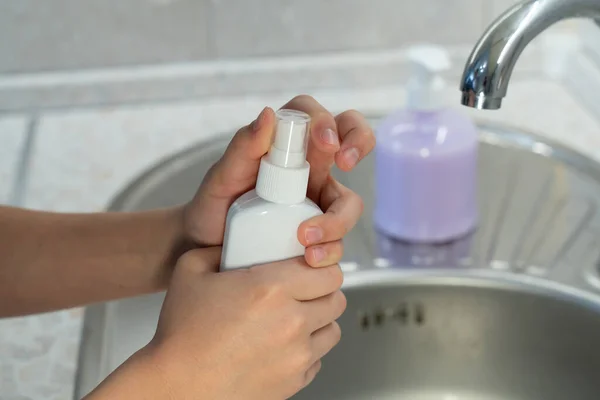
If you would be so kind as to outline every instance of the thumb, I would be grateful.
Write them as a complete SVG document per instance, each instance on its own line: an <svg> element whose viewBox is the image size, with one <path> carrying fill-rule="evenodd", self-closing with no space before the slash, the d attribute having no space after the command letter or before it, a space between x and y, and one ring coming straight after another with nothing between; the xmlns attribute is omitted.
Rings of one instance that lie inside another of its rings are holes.
<svg viewBox="0 0 600 400"><path fill-rule="evenodd" d="M215 165L211 171L204 189L210 197L227 198L243 193L255 185L261 157L267 153L272 142L272 137L274 133L276 119L274 110L266 106L261 112L255 121L239 130L233 138L222 157Z"/></svg>

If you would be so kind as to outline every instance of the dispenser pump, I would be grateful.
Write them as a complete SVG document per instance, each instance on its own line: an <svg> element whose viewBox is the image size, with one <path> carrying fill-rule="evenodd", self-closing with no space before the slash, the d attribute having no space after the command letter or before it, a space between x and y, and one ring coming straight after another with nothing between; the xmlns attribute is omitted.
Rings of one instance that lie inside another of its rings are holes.
<svg viewBox="0 0 600 400"><path fill-rule="evenodd" d="M268 201L284 204L295 204L303 202L306 196L310 167L306 159L311 118L308 114L296 110L282 109L276 112L277 124L272 144L268 153L261 160L256 187L257 195Z"/></svg>
<svg viewBox="0 0 600 400"><path fill-rule="evenodd" d="M436 99L435 91L439 90L444 87L444 82L440 75L441 72L448 70L451 66L450 58L447 51L442 46L428 45L419 45L411 47L408 51L407 56L411 65L411 76L407 84L407 108L417 110L428 110L437 109L439 105Z"/></svg>

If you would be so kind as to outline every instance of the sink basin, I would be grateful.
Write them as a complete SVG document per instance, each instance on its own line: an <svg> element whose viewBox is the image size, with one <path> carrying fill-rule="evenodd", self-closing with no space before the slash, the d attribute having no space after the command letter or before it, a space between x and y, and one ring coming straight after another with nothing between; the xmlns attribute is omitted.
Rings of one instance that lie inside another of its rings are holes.
<svg viewBox="0 0 600 400"><path fill-rule="evenodd" d="M357 227L345 238L346 250L342 266L346 275L344 290L348 299L348 310L340 320L343 332L342 342L323 361L323 368L314 383L297 395L297 399L515 400L600 399L600 288L597 263L600 256L600 216L597 212L600 195L600 165L543 138L514 129L480 122L479 202L481 221L475 234L440 246L410 245L384 238L371 229L373 156L369 156L351 175L333 171L337 178L364 198L365 212ZM86 309L75 396L81 398L120 364L152 338L163 298L163 293L91 306ZM177 205L191 198L209 167L220 157L231 135L227 134L162 161L122 191L109 207L114 211L132 211Z"/></svg>
<svg viewBox="0 0 600 400"><path fill-rule="evenodd" d="M501 279L440 276L419 276L379 271L370 277L366 274L347 283L345 291L349 307L339 321L343 332L341 342L323 360L323 368L313 383L293 398L299 400L367 399L446 400L535 400L598 399L600 395L600 313L600 304L595 300L558 288L530 282L526 284Z"/></svg>

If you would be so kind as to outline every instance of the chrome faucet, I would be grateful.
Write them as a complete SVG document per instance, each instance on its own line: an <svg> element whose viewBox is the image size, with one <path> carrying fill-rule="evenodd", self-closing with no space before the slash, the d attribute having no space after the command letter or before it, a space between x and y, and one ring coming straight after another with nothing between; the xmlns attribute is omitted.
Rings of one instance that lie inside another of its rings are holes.
<svg viewBox="0 0 600 400"><path fill-rule="evenodd" d="M475 46L466 64L460 84L462 93L461 103L466 106L481 109L499 109L506 94L511 75L518 58L530 41L551 25L563 19L585 17L600 20L600 0L527 0L514 5L491 24Z"/></svg>

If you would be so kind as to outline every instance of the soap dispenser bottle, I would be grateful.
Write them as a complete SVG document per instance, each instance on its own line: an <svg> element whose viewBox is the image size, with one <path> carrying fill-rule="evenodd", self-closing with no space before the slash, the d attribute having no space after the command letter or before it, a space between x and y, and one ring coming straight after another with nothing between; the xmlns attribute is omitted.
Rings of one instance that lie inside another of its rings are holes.
<svg viewBox="0 0 600 400"><path fill-rule="evenodd" d="M408 57L412 66L412 74L407 85L407 107L391 114L381 122L376 131L377 143L375 151L375 182L376 186L374 216L375 229L390 237L408 242L427 243L447 242L465 235L475 228L477 221L477 206L476 191L478 136L476 127L470 119L455 109L441 106L437 90L443 88L443 82L439 76L440 72L450 67L450 57L442 47L423 45L408 49Z"/></svg>
<svg viewBox="0 0 600 400"><path fill-rule="evenodd" d="M282 109L276 112L277 123L273 142L268 153L261 160L255 189L244 194L233 203L228 212L221 261L221 270L235 269L302 256L305 249L298 239L297 232L301 222L323 213L316 204L306 197L309 177L310 166L306 160L307 146L309 137L310 117L305 113L293 110Z"/></svg>

